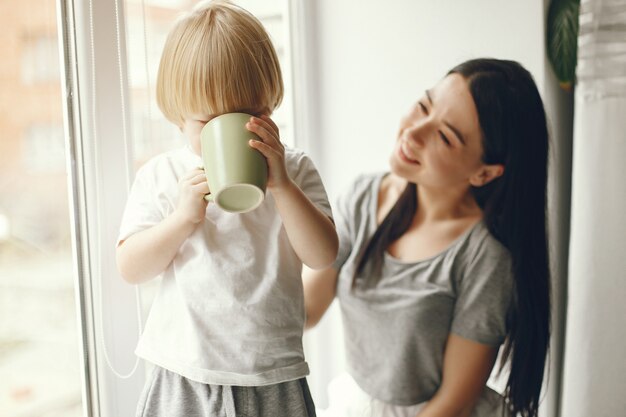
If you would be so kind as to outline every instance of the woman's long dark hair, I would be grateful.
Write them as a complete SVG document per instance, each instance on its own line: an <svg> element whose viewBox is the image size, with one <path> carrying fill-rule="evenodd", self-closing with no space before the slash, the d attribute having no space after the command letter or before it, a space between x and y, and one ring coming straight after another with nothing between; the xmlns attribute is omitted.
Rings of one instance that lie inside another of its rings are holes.
<svg viewBox="0 0 626 417"><path fill-rule="evenodd" d="M507 333L500 368L510 362L510 372L505 391L505 397L510 412L525 417L537 417L539 401L550 337L550 281L546 221L547 168L549 143L545 111L537 88L530 73L516 62L492 59L475 59L463 63L452 69L449 74L459 74L465 78L477 109L483 136L483 162L487 164L504 164L504 174L483 187L472 188L472 192L484 215L484 221L492 235L511 252L514 283L513 301L507 317ZM417 209L416 184L409 183L400 197L378 228L359 258L354 276L355 282L368 263L377 272L386 248L407 230Z"/></svg>

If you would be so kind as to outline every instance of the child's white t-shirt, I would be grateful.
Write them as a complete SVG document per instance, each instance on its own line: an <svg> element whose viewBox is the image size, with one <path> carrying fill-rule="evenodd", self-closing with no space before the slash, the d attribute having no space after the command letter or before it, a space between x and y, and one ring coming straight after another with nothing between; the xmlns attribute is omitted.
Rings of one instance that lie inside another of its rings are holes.
<svg viewBox="0 0 626 417"><path fill-rule="evenodd" d="M264 202L256 209L243 215L224 212L212 203L208 204L204 221L181 246L177 255L162 274L162 280L136 350L139 357L195 381L209 384L251 386L267 385L300 378L308 375L308 366L304 359L302 340L304 313L301 262L291 246L271 193L267 192ZM138 232L156 225L173 212L177 204L179 179L191 170L202 166L201 158L186 147L154 157L138 170L123 216L118 243ZM286 168L291 178L317 207L328 216L332 216L330 205L319 175L312 161L301 151L286 149L285 156Z"/></svg>

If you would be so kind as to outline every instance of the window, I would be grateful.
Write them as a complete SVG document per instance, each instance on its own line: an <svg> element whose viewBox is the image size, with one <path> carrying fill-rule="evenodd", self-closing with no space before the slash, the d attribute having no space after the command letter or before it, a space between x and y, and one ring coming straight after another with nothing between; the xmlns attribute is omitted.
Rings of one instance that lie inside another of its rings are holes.
<svg viewBox="0 0 626 417"><path fill-rule="evenodd" d="M21 79L26 84L33 84L51 82L59 82L60 73L59 69L58 52L58 46L56 33L47 34L33 37L25 36L21 50L22 54L21 69ZM31 29L27 25L25 29Z"/></svg>
<svg viewBox="0 0 626 417"><path fill-rule="evenodd" d="M0 14L0 44L2 48L0 87L0 201L0 415L8 417L21 416L52 416L75 417L82 416L80 358L69 218L67 180L64 155L58 43L54 0L27 0L13 3Z"/></svg>
<svg viewBox="0 0 626 417"><path fill-rule="evenodd" d="M114 258L114 243L125 198L125 190L134 170L155 154L185 144L179 130L164 119L155 103L154 88L160 54L167 33L179 13L192 7L195 0L130 0L73 2L70 28L75 28L75 65L71 65L71 87L77 87L76 120L69 120L70 148L64 149L63 111L66 95L61 93L61 71L54 0L27 0L11 7L12 12L0 14L0 40L4 57L0 85L0 305L0 416L60 417L133 415L145 375L144 366L136 366L133 350L138 333L136 304L147 313L157 282L142 288L143 303L136 301L133 288L118 278ZM285 87L283 105L273 114L285 143L294 145L293 98L288 33L289 1L236 0L261 20L272 37L282 65ZM74 203L70 222L68 200ZM72 179L73 189L68 190L67 179ZM70 2L61 1L62 12ZM64 163L68 152L72 165ZM68 22L69 13L60 21ZM120 372L131 377L120 378Z"/></svg>
<svg viewBox="0 0 626 417"><path fill-rule="evenodd" d="M23 163L22 164L28 172L63 172L65 163L63 128L59 120L57 124L40 123L29 126L25 129L25 134L23 138L23 145L21 155Z"/></svg>
<svg viewBox="0 0 626 417"><path fill-rule="evenodd" d="M192 0L117 0L113 2L60 2L65 30L76 29L70 36L71 69L71 96L61 93L61 71L54 0L25 0L12 8L12 13L0 14L0 41L3 46L3 75L0 79L0 199L0 416L59 417L133 415L145 373L143 365L136 366L133 350L138 333L133 289L116 276L113 247L128 184L134 169L156 154L185 144L179 130L164 119L155 103L154 88L160 54L168 31L177 15L195 4ZM236 0L261 20L272 37L282 65L286 93L281 106L273 115L285 144L295 145L289 36L289 1ZM64 150L63 107L67 96L81 99L67 106L70 147ZM142 312L147 313L157 282L142 288ZM67 201L73 202L71 223ZM66 188L69 176L74 189ZM71 164L64 163L68 153ZM74 270L80 271L76 282Z"/></svg>

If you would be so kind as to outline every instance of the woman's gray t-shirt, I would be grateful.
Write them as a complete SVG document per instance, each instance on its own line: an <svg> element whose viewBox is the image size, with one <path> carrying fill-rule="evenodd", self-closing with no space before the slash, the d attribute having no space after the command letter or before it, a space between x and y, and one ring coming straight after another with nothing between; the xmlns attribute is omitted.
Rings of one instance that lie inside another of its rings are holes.
<svg viewBox="0 0 626 417"><path fill-rule="evenodd" d="M487 345L500 346L506 335L506 314L512 298L513 283L510 252L490 234L483 222L478 223L436 256L415 263L404 263L385 252L379 279L373 284L366 279L358 280L356 286L352 288L353 275L359 255L377 228L376 215L380 185L385 173L359 177L348 192L339 199L335 219L340 241L339 254L334 266L339 272L337 294L341 307L349 372L364 391L373 397L390 404L403 405L418 404L433 397L441 383L444 347L450 333ZM369 270L366 265L363 275Z"/></svg>

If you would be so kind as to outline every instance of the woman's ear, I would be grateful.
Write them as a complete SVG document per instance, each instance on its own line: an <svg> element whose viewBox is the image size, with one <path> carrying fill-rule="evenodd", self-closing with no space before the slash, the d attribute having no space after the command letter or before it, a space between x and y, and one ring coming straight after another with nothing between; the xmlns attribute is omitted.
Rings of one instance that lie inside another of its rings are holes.
<svg viewBox="0 0 626 417"><path fill-rule="evenodd" d="M476 187L480 187L485 185L497 178L503 175L504 171L504 165L500 164L495 164L491 165L483 165L475 174L470 177L469 181L472 186Z"/></svg>

